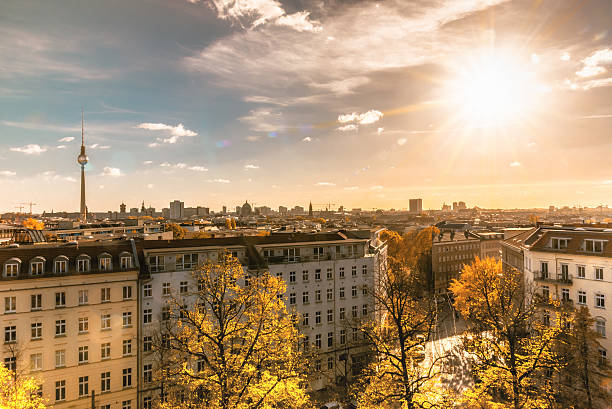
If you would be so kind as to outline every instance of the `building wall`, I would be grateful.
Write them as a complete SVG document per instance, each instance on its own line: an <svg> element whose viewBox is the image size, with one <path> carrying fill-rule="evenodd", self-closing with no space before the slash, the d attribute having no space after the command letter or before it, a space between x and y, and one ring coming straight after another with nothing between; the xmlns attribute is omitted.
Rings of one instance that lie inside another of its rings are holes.
<svg viewBox="0 0 612 409"><path fill-rule="evenodd" d="M464 264L468 264L481 255L480 240L471 238L467 239L463 239L452 240L434 241L432 247L432 271L434 278L434 294L447 294L449 286L453 279L458 278L459 274L462 269Z"/></svg>

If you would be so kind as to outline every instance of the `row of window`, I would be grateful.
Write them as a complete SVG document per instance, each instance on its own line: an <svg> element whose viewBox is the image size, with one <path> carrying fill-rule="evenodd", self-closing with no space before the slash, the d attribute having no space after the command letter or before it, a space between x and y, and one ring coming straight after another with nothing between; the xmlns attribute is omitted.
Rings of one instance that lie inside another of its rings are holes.
<svg viewBox="0 0 612 409"><path fill-rule="evenodd" d="M308 312L302 314L302 326L310 326L310 317ZM322 311L315 311L315 317L314 324L318 325L322 324ZM351 318L359 318L359 307L355 305L351 307ZM334 321L334 313L333 309L328 309L326 316L327 322L330 323ZM346 320L346 308L342 306L339 310L339 320ZM369 311L368 304L362 304L361 315L364 317L368 315Z"/></svg>
<svg viewBox="0 0 612 409"><path fill-rule="evenodd" d="M46 260L43 256L38 256L30 260L27 271L30 275L35 276L45 274ZM4 264L4 277L16 277L21 273L22 267L22 263L20 259L16 258L12 258ZM55 274L64 274L68 272L69 264L69 259L65 256L59 256L54 259L52 272ZM77 257L75 267L76 272L87 272L91 270L91 257L85 253ZM109 271L113 269L113 265L112 256L107 253L102 253L98 258L98 270L103 271ZM124 270L131 269L133 265L132 256L126 252L119 257L120 263L120 268Z"/></svg>
<svg viewBox="0 0 612 409"><path fill-rule="evenodd" d="M302 304L310 304L310 292L305 290L302 294ZM318 289L314 291L314 301L318 303L322 301L322 291ZM331 302L334 298L334 291L331 287L326 290L326 300ZM289 293L289 305L296 305L296 293ZM351 286L351 297L355 299L358 295L358 290L356 285ZM345 287L339 287L339 299L345 299ZM367 287L362 287L361 292L363 296L367 296L368 291Z"/></svg>
<svg viewBox="0 0 612 409"><path fill-rule="evenodd" d="M339 336L338 345L345 345L348 339L347 336L347 329L340 329ZM322 349L323 345L323 334L315 334L314 347L318 349ZM334 332L327 332L327 347L331 348L335 346ZM310 337L305 335L302 342L302 348L306 351L310 348L311 344ZM351 328L352 340L355 342L360 340L359 335L359 328ZM367 337L366 333L362 333L362 339L366 339Z"/></svg>
<svg viewBox="0 0 612 409"><path fill-rule="evenodd" d="M191 270L195 268L199 265L199 262L204 262L208 259L215 259L220 260L223 256L225 252L213 253L208 252L204 254L192 253L177 255L175 259L175 270ZM166 256L162 255L154 255L147 258L148 265L152 273L158 272L162 272L166 270L165 261ZM240 252L233 250L228 251L233 257L238 258Z"/></svg>
<svg viewBox="0 0 612 409"><path fill-rule="evenodd" d="M434 248L437 248L439 253L444 252L459 251L474 250L478 250L480 247L480 242L475 242L477 243L463 244L454 245L438 246L434 246Z"/></svg>
<svg viewBox="0 0 612 409"><path fill-rule="evenodd" d="M604 268L599 266L594 266L591 271L593 279L598 280L604 280ZM549 278L550 273L549 270L549 263L546 261L540 261L540 271L544 279ZM587 267L584 265L576 265L576 277L581 278L587 278ZM560 266L561 274L561 278L567 279L570 277L569 272L569 264L565 263L561 263ZM527 258L527 263L528 269L531 269L531 259Z"/></svg>
<svg viewBox="0 0 612 409"><path fill-rule="evenodd" d="M59 380L55 382L55 402L62 402L66 400L66 380ZM78 379L78 397L80 398L89 396L89 376L80 376ZM100 374L100 393L109 392L111 389L111 372L104 372ZM122 372L122 385L124 389L132 386L132 368L125 368ZM122 401L122 409L131 409L132 407L131 400ZM101 408L105 409L109 409L111 405L102 405Z"/></svg>
<svg viewBox="0 0 612 409"><path fill-rule="evenodd" d="M17 313L17 296L5 297L4 310L4 314ZM30 311L39 311L43 309L43 301L42 294L30 294ZM66 292L55 292L55 308L64 308L67 306L66 299ZM87 305L90 303L89 290L78 290L78 306ZM111 288L100 288L100 303L106 303L111 301ZM122 291L122 300L132 300L132 286L123 286Z"/></svg>
<svg viewBox="0 0 612 409"><path fill-rule="evenodd" d="M580 250L585 252L592 253L602 253L604 248L607 241L605 240L589 239L585 239L581 244ZM550 243L550 247L555 250L563 250L567 249L569 242L572 239L566 238L552 238Z"/></svg>
<svg viewBox="0 0 612 409"><path fill-rule="evenodd" d="M5 327L4 336L4 343L13 343L17 341L17 325L10 325ZM43 327L43 322L31 323L31 340L38 340L42 339ZM55 337L62 337L67 336L65 319L60 319L55 321ZM78 334L84 334L89 332L89 322L88 317L80 317L78 323ZM111 314L101 314L100 321L100 326L101 330L111 330ZM122 312L122 328L128 328L132 326L132 312Z"/></svg>
<svg viewBox="0 0 612 409"><path fill-rule="evenodd" d="M303 282L309 282L311 276L309 270L303 270L301 276ZM317 268L314 272L314 280L319 282L322 278L322 270ZM297 275L295 271L289 271L289 283L293 283L297 282ZM327 268L326 273L326 280L334 280L333 268ZM345 267L339 267L338 272L339 278L345 278ZM357 266L353 265L351 268L351 276L356 278L357 274ZM368 275L368 269L367 265L362 265L361 271L362 275ZM279 272L275 274L279 278L283 278L283 272Z"/></svg>

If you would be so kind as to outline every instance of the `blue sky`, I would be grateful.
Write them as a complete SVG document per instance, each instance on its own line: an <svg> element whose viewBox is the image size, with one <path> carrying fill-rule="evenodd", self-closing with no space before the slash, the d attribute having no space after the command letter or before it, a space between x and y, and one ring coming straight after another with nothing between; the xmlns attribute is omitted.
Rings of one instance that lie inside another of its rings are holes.
<svg viewBox="0 0 612 409"><path fill-rule="evenodd" d="M189 206L232 207L245 201L272 206L331 202L349 207L405 208L410 197L423 197L426 209L457 200L485 207L519 207L610 203L612 196L612 92L612 39L609 30L612 8L609 2L469 0L373 1L182 0L47 2L8 1L0 3L0 189L0 210L11 211L21 202L37 202L36 210L78 209L80 110L84 106L86 143L90 162L87 167L88 204L91 210L117 209L121 201L134 208L143 200L160 209L176 198ZM493 121L464 114L466 103L484 91L478 87L485 65L480 55L495 56L501 74L511 65L518 79L497 78L475 103L481 108L506 99L514 103L501 105Z"/></svg>

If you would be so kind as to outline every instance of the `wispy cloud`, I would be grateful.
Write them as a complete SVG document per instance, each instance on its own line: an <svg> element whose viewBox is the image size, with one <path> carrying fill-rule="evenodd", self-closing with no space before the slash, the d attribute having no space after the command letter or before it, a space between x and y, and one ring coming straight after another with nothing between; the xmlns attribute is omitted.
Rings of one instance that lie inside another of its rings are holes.
<svg viewBox="0 0 612 409"><path fill-rule="evenodd" d="M583 64L582 69L576 72L576 75L580 77L592 77L606 72L607 71L606 67L612 65L612 49L607 48L605 49L601 49L594 52L588 57L582 60Z"/></svg>
<svg viewBox="0 0 612 409"><path fill-rule="evenodd" d="M312 140L312 138L308 136L306 138L305 136L302 140L302 142L311 142Z"/></svg>
<svg viewBox="0 0 612 409"><path fill-rule="evenodd" d="M187 168L190 170L200 172L204 172L208 171L208 169L202 166L191 166Z"/></svg>
<svg viewBox="0 0 612 409"><path fill-rule="evenodd" d="M254 170L259 169L259 166L257 165L252 164L248 164L244 166L244 169L247 170Z"/></svg>
<svg viewBox="0 0 612 409"><path fill-rule="evenodd" d="M248 125L250 130L256 132L263 132L267 133L274 132L283 132L286 128L282 121L282 114L278 111L270 109L256 109L250 111L248 115L238 118L242 122Z"/></svg>
<svg viewBox="0 0 612 409"><path fill-rule="evenodd" d="M68 142L72 142L75 138L76 137L64 137L60 139L59 138L58 142L66 143Z"/></svg>
<svg viewBox="0 0 612 409"><path fill-rule="evenodd" d="M188 164L184 163L177 163L173 164L168 162L164 162L159 165L159 166L163 168L170 169L185 169L198 172L204 172L208 171L208 168L198 165L189 166Z"/></svg>
<svg viewBox="0 0 612 409"><path fill-rule="evenodd" d="M509 164L510 167L520 167L522 164L521 163L517 161L514 161Z"/></svg>
<svg viewBox="0 0 612 409"><path fill-rule="evenodd" d="M344 187L344 190L350 191L354 191L359 189L359 187L357 186L346 186L348 187Z"/></svg>
<svg viewBox="0 0 612 409"><path fill-rule="evenodd" d="M208 182L213 183L217 183L228 184L232 182L228 179L224 179L218 178L216 179L211 179L207 180Z"/></svg>
<svg viewBox="0 0 612 409"><path fill-rule="evenodd" d="M20 147L11 147L10 150L16 152L18 152L30 155L39 155L47 151L47 147L41 147L40 145L36 144L30 144Z"/></svg>
<svg viewBox="0 0 612 409"><path fill-rule="evenodd" d="M6 170L2 170L1 172L0 170L0 176L7 177L15 176L17 173L13 171Z"/></svg>
<svg viewBox="0 0 612 409"><path fill-rule="evenodd" d="M335 129L342 132L353 131L358 129L358 126L354 124L349 124L347 125L341 126Z"/></svg>
<svg viewBox="0 0 612 409"><path fill-rule="evenodd" d="M161 123L142 123L138 125L137 124L137 128L142 129L153 131L166 131L171 135L167 137L156 138L156 142L151 143L147 146L152 147L157 147L160 143L169 144L174 144L180 141L181 138L187 136L196 136L198 133L185 128L182 122L175 126L173 126Z"/></svg>
<svg viewBox="0 0 612 409"><path fill-rule="evenodd" d="M384 187L381 185L374 185L376 186L372 186L368 189L373 190L382 190Z"/></svg>
<svg viewBox="0 0 612 409"><path fill-rule="evenodd" d="M77 180L77 179L71 176L65 176L57 174L56 172L52 170L48 170L41 173L37 175L37 177L43 180L48 182L51 181L65 181L73 183L78 181Z"/></svg>
<svg viewBox="0 0 612 409"><path fill-rule="evenodd" d="M401 146L402 146L407 143L407 138L400 138L398 139L397 140L397 144Z"/></svg>
<svg viewBox="0 0 612 409"><path fill-rule="evenodd" d="M331 182L319 182L315 183L315 186L324 186L329 187L336 186L336 184Z"/></svg>
<svg viewBox="0 0 612 409"><path fill-rule="evenodd" d="M118 177L123 175L123 174L119 168L109 167L104 167L102 172L101 175L102 176Z"/></svg>
<svg viewBox="0 0 612 409"><path fill-rule="evenodd" d="M343 114L338 116L338 123L356 123L362 125L371 124L376 122L380 120L384 115L383 113L377 110L370 110L364 113L357 113Z"/></svg>

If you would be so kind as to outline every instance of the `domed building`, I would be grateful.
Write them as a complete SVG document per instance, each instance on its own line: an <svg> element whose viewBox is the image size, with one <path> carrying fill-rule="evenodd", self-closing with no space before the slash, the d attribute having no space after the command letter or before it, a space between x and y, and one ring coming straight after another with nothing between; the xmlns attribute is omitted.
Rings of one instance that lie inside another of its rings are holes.
<svg viewBox="0 0 612 409"><path fill-rule="evenodd" d="M252 208L250 204L248 204L248 201L244 201L246 202L242 205L240 214L242 217L249 216L252 214Z"/></svg>

